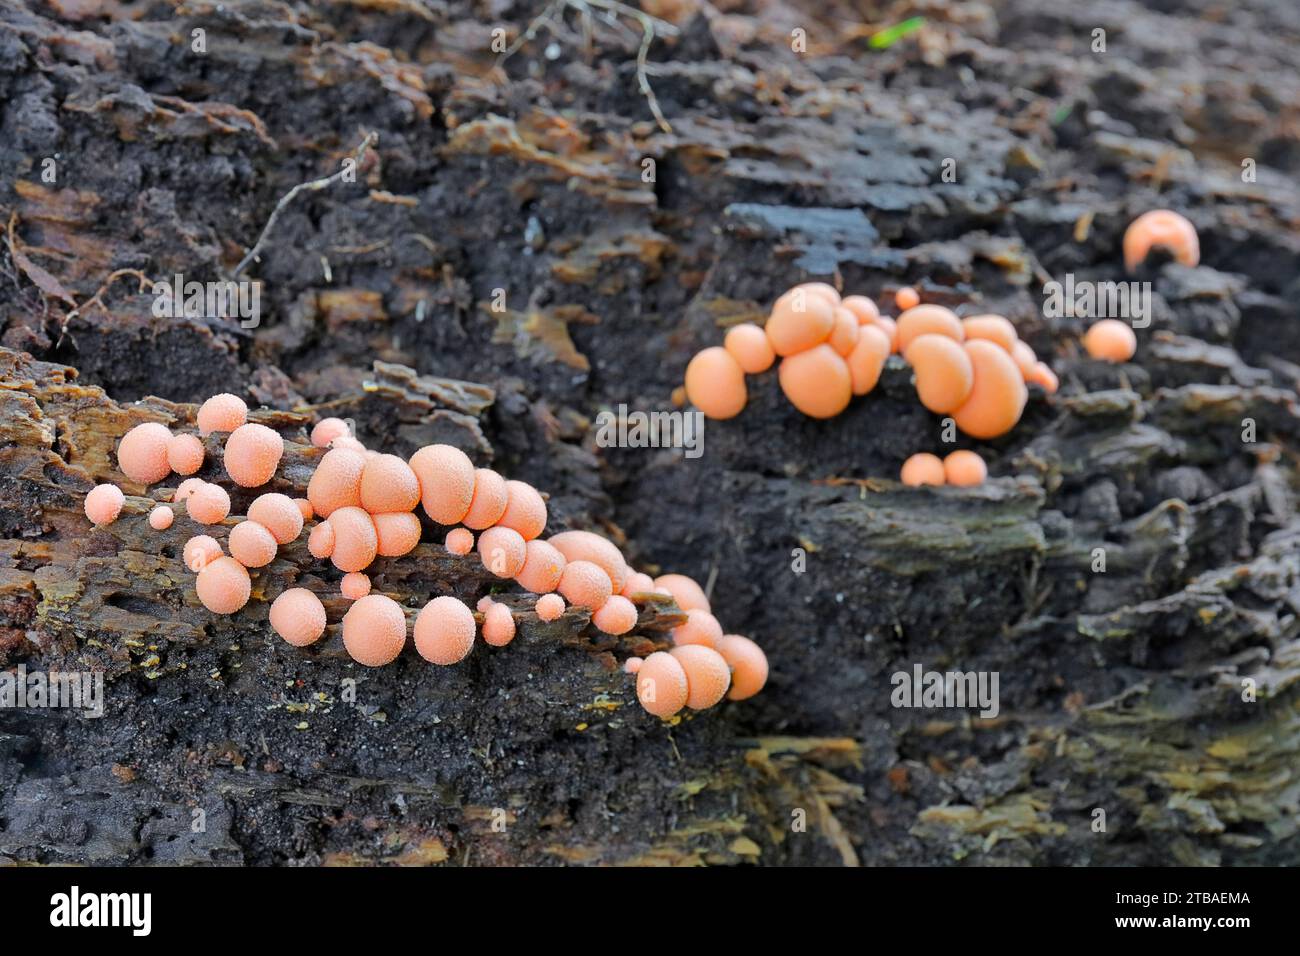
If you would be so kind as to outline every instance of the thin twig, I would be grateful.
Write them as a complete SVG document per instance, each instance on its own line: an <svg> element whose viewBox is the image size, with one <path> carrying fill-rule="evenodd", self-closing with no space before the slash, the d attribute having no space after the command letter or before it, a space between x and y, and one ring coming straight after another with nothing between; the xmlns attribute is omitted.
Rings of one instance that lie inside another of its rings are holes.
<svg viewBox="0 0 1300 956"><path fill-rule="evenodd" d="M330 176L296 185L280 199L273 210L255 244L239 263L231 275L232 279L237 277L259 254L269 234L283 211L299 193L309 191L319 191L327 188L342 178L348 170L344 167ZM367 152L377 140L378 134L372 131L367 134L352 156L356 170L359 170Z"/></svg>

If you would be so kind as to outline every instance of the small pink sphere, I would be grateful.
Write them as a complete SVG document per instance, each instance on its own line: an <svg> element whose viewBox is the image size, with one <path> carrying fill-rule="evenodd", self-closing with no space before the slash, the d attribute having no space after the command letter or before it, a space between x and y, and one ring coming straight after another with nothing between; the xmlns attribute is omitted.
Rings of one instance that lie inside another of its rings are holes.
<svg viewBox="0 0 1300 956"><path fill-rule="evenodd" d="M526 541L524 564L516 576L516 581L528 591L539 594L548 593L557 589L567 563L565 557L555 548L547 542L537 539Z"/></svg>
<svg viewBox="0 0 1300 956"><path fill-rule="evenodd" d="M267 565L275 558L277 551L277 542L271 532L264 526L254 520L244 520L231 529L228 538L228 546L232 557L245 567L258 568Z"/></svg>
<svg viewBox="0 0 1300 956"><path fill-rule="evenodd" d="M611 598L613 591L612 584L605 570L598 565L584 560L574 560L567 563L558 586L559 593L571 604L593 610L599 609Z"/></svg>
<svg viewBox="0 0 1300 956"><path fill-rule="evenodd" d="M324 418L315 425L311 433L310 440L315 447L327 448L337 438L350 435L350 429L346 422L336 417Z"/></svg>
<svg viewBox="0 0 1300 956"><path fill-rule="evenodd" d="M166 427L156 422L147 422L134 427L121 439L117 451L118 463L122 472L134 481L147 484L159 481L168 476L172 470L168 458L168 448L172 435Z"/></svg>
<svg viewBox="0 0 1300 956"><path fill-rule="evenodd" d="M484 613L484 620L482 631L485 642L492 646L505 646L513 640L516 634L516 625L510 609L503 604L493 603Z"/></svg>
<svg viewBox="0 0 1300 956"><path fill-rule="evenodd" d="M519 481L511 480L506 482L507 502L506 509L496 524L518 531L527 542L538 537L544 531L548 515L546 503L541 494L529 484Z"/></svg>
<svg viewBox="0 0 1300 956"><path fill-rule="evenodd" d="M160 531L165 530L171 527L174 521L174 513L172 509L164 505L160 505L151 510L148 520L151 527L155 530Z"/></svg>
<svg viewBox="0 0 1300 956"><path fill-rule="evenodd" d="M473 614L463 602L451 596L440 596L430 601L418 614L414 627L414 639L418 653L426 660L439 665L452 665L464 659L472 650L475 632L475 623Z"/></svg>
<svg viewBox="0 0 1300 956"><path fill-rule="evenodd" d="M179 484L173 497L173 502L179 503L184 501L196 490L207 483L202 479L196 478L187 478Z"/></svg>
<svg viewBox="0 0 1300 956"><path fill-rule="evenodd" d="M196 573L202 570L205 566L223 555L220 544L213 538L207 535L199 535L190 538L184 546L182 555L185 566L192 572Z"/></svg>
<svg viewBox="0 0 1300 956"><path fill-rule="evenodd" d="M402 511L401 512L374 514L372 518L377 536L377 555L389 557L399 557L410 553L419 543L422 530L419 517L414 512Z"/></svg>
<svg viewBox="0 0 1300 956"><path fill-rule="evenodd" d="M466 527L476 531L486 529L497 523L506 510L508 498L505 479L492 469L480 468L475 471L474 495L468 511L461 520Z"/></svg>
<svg viewBox="0 0 1300 956"><path fill-rule="evenodd" d="M199 438L191 434L176 434L168 441L167 456L170 469L180 475L192 475L202 467L205 455L205 449Z"/></svg>
<svg viewBox="0 0 1300 956"><path fill-rule="evenodd" d="M246 566L231 557L218 557L205 565L198 573L196 581L196 591L200 600L209 611L219 614L232 614L247 605L251 592L251 582Z"/></svg>
<svg viewBox="0 0 1300 956"><path fill-rule="evenodd" d="M535 610L539 618L544 621L555 621L565 612L565 602L558 594L548 593L540 596L535 605Z"/></svg>
<svg viewBox="0 0 1300 956"><path fill-rule="evenodd" d="M88 519L97 526L112 524L120 515L125 499L124 493L115 485L106 483L95 486L87 495L84 502L84 511Z"/></svg>
<svg viewBox="0 0 1300 956"><path fill-rule="evenodd" d="M485 567L495 575L504 578L512 578L519 574L523 567L526 559L526 545L521 535L515 530L497 526L488 529L479 536L477 549Z"/></svg>
<svg viewBox="0 0 1300 956"><path fill-rule="evenodd" d="M247 518L262 525L272 534L277 544L288 544L300 535L303 525L302 513L292 499L285 495L277 493L271 493L258 496L249 506Z"/></svg>
<svg viewBox="0 0 1300 956"><path fill-rule="evenodd" d="M420 487L417 477L406 461L395 455L380 454L364 462L359 486L360 504L367 511L373 514L413 511L420 501Z"/></svg>
<svg viewBox="0 0 1300 956"><path fill-rule="evenodd" d="M246 403L238 397L229 393L221 393L206 400L199 409L196 421L201 435L205 436L215 431L224 432L232 432L246 422L248 409Z"/></svg>
<svg viewBox="0 0 1300 956"><path fill-rule="evenodd" d="M312 530L308 539L308 549L314 558L323 560L328 558L332 555L335 545L335 534L334 527L327 520L319 523Z"/></svg>
<svg viewBox="0 0 1300 956"><path fill-rule="evenodd" d="M325 609L318 596L306 588L291 588L281 593L272 604L269 613L269 621L276 633L292 646L303 647L313 644L323 635L327 623Z"/></svg>
<svg viewBox="0 0 1300 956"><path fill-rule="evenodd" d="M623 669L625 673L633 675L637 674L641 668L643 662L642 658L634 656L627 659L623 665Z"/></svg>
<svg viewBox="0 0 1300 956"><path fill-rule="evenodd" d="M446 534L445 545L448 552L460 556L468 555L474 546L474 535L465 528L454 528Z"/></svg>
<svg viewBox="0 0 1300 956"><path fill-rule="evenodd" d="M358 599L344 616L342 624L343 642L348 654L356 661L364 666L377 667L390 663L399 656L406 642L406 619L402 607L388 596L371 594Z"/></svg>
<svg viewBox="0 0 1300 956"><path fill-rule="evenodd" d="M341 581L340 588L343 597L349 600L357 600L369 594L371 590L371 579L366 575L359 572L351 572L344 575Z"/></svg>
<svg viewBox="0 0 1300 956"><path fill-rule="evenodd" d="M636 607L625 597L613 595L594 614L592 620L596 627L602 632L613 635L620 635L630 631L637 625L638 615Z"/></svg>
<svg viewBox="0 0 1300 956"><path fill-rule="evenodd" d="M711 613L697 608L686 611L688 620L683 624L673 629L671 633L674 642L677 646L690 645L703 645L714 649L723 636L721 625Z"/></svg>
<svg viewBox="0 0 1300 956"><path fill-rule="evenodd" d="M229 515L231 505L229 495L222 486L212 483L206 483L192 492L186 500L187 513L196 522L205 525L219 523Z"/></svg>
<svg viewBox="0 0 1300 956"><path fill-rule="evenodd" d="M257 487L263 485L273 477L282 457L284 448L283 440L278 433L264 425L253 423L244 423L227 437L224 454L224 463L227 472L235 483L243 487Z"/></svg>

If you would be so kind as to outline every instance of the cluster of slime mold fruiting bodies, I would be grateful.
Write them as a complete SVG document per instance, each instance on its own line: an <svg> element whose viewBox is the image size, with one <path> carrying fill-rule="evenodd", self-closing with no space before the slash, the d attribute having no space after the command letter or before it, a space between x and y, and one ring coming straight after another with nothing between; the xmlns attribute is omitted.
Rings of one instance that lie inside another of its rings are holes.
<svg viewBox="0 0 1300 956"><path fill-rule="evenodd" d="M762 650L746 637L724 634L702 590L692 579L671 573L655 579L632 568L614 543L589 531L567 531L542 539L549 514L544 496L530 485L475 466L463 451L442 443L421 448L407 460L366 449L340 419L324 419L311 432L311 443L324 450L308 483L306 500L272 492L257 496L227 536L228 556L216 539L201 533L186 541L181 560L196 576L196 596L211 613L233 614L245 606L253 593L250 572L274 561L280 547L298 539L308 527L308 552L343 572L339 593L352 602L341 623L345 651L361 665L378 667L395 661L407 643L407 619L401 603L375 592L366 571L378 556L398 558L417 548L423 531L417 508L447 530L444 544L449 553L464 557L476 548L485 569L537 596L534 607L540 620L556 621L570 605L588 610L595 628L615 636L634 630L639 616L633 597L655 593L672 596L687 617L672 633L673 649L629 662L639 700L651 714L669 718L686 706L696 710L757 694L767 679L767 662ZM235 396L222 394L203 403L196 418L201 434L226 433L223 463L231 482L243 488L259 488L274 477L284 452L284 441L276 430L247 420L247 406ZM162 481L180 465L191 475L203 466L204 445L192 435L175 435L158 423L145 423L130 430L118 444L119 467L130 479L146 484ZM457 597L443 595L432 598L417 614L411 633L417 654L433 664L453 666L471 653L479 629L473 611ZM315 592L297 586L281 593L270 606L270 626L289 644L303 648L320 639L327 627L325 607ZM173 498L198 525L224 522L232 509L229 494L218 484L187 477ZM486 596L479 604L484 642L499 648L516 636L516 621L509 607ZM120 515L125 497L114 485L99 485L86 496L85 513L96 524L109 524ZM148 516L151 528L166 531L176 515L162 504Z"/></svg>

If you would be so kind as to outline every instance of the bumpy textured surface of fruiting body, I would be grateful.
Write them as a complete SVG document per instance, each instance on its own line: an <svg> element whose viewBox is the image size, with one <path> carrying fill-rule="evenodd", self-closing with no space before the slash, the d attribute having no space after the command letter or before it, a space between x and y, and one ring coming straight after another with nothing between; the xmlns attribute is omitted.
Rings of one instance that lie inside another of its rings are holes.
<svg viewBox="0 0 1300 956"><path fill-rule="evenodd" d="M506 481L501 475L490 469L480 468L475 470L475 482L474 493L469 510L462 519L462 523L471 530L481 531L495 525L504 514L508 499Z"/></svg>
<svg viewBox="0 0 1300 956"><path fill-rule="evenodd" d="M682 665L675 657L665 652L654 652L644 659L636 674L636 690L638 699L645 710L653 715L665 718L675 715L686 705L689 693L686 673Z"/></svg>
<svg viewBox="0 0 1300 956"><path fill-rule="evenodd" d="M482 628L483 640L489 645L498 647L505 646L513 640L516 634L516 627L513 616L509 608L499 603L494 603L484 611L484 620Z"/></svg>
<svg viewBox="0 0 1300 956"><path fill-rule="evenodd" d="M312 529L308 539L308 549L312 556L322 560L327 559L332 555L336 541L334 528L327 520L321 522Z"/></svg>
<svg viewBox="0 0 1300 956"><path fill-rule="evenodd" d="M378 543L377 532L370 514L360 507L350 506L336 509L327 520L334 530L335 540L331 560L336 567L345 572L362 571L373 562L377 554Z"/></svg>
<svg viewBox="0 0 1300 956"><path fill-rule="evenodd" d="M454 528L446 534L444 545L448 552L460 556L468 555L473 548L475 541L474 536L471 532L463 528Z"/></svg>
<svg viewBox="0 0 1300 956"><path fill-rule="evenodd" d="M585 560L568 561L562 575L557 589L569 604L593 610L600 608L613 594L612 584L608 575L600 566Z"/></svg>
<svg viewBox="0 0 1300 956"><path fill-rule="evenodd" d="M338 418L330 417L321 420L313 429L310 436L311 443L316 447L327 448L337 438L350 435L350 428L346 422Z"/></svg>
<svg viewBox="0 0 1300 956"><path fill-rule="evenodd" d="M688 611L695 609L711 612L711 605L702 587L694 579L682 574L671 573L662 575L653 580L654 587L668 590L681 610Z"/></svg>
<svg viewBox="0 0 1300 956"><path fill-rule="evenodd" d="M535 605L535 609L539 618L544 621L553 621L559 618L565 611L565 602L558 594L548 593L540 596Z"/></svg>
<svg viewBox="0 0 1300 956"><path fill-rule="evenodd" d="M229 515L231 505L229 495L222 486L213 483L205 483L193 491L185 501L187 513L195 522L206 525L219 523Z"/></svg>
<svg viewBox="0 0 1300 956"><path fill-rule="evenodd" d="M246 605L251 593L251 580L245 565L231 557L223 556L214 559L203 566L196 579L196 590L198 598L209 611L220 614L233 614Z"/></svg>
<svg viewBox="0 0 1300 956"><path fill-rule="evenodd" d="M438 665L452 665L464 659L472 650L475 632L475 623L473 614L463 602L451 596L440 596L430 601L420 612L416 619L414 627L414 639L417 651L425 660Z"/></svg>
<svg viewBox="0 0 1300 956"><path fill-rule="evenodd" d="M197 414L196 422L201 435L205 436L213 432L233 432L246 422L248 409L246 403L237 396L229 393L223 393L211 397L202 404Z"/></svg>
<svg viewBox="0 0 1300 956"><path fill-rule="evenodd" d="M262 567L274 560L277 552L277 541L266 527L253 520L246 520L236 525L230 532L228 542L231 556L246 567L255 568Z"/></svg>
<svg viewBox="0 0 1300 956"><path fill-rule="evenodd" d="M289 644L296 647L304 647L315 643L324 633L327 621L324 606L316 594L305 588L292 588L283 592L273 601L269 613L269 621L274 631Z"/></svg>
<svg viewBox="0 0 1300 956"><path fill-rule="evenodd" d="M227 473L234 482L242 487L258 487L266 483L273 477L282 457L284 448L283 440L279 434L266 426L255 423L246 423L236 428L227 439L224 452L224 462Z"/></svg>
<svg viewBox="0 0 1300 956"><path fill-rule="evenodd" d="M369 594L371 590L371 579L366 575L359 572L351 572L344 575L340 583L340 592L344 598L355 601Z"/></svg>
<svg viewBox="0 0 1300 956"><path fill-rule="evenodd" d="M367 460L363 466L359 487L359 500L361 507L372 514L413 511L420 501L420 487L417 477L407 462L395 455L381 454Z"/></svg>
<svg viewBox="0 0 1300 956"><path fill-rule="evenodd" d="M249 505L247 513L248 519L263 525L280 545L288 544L298 538L303 528L303 514L294 500L283 494L272 493L259 496Z"/></svg>
<svg viewBox="0 0 1300 956"><path fill-rule="evenodd" d="M148 519L151 528L160 531L170 528L174 522L174 514L173 510L165 505L158 505L150 511Z"/></svg>
<svg viewBox="0 0 1300 956"><path fill-rule="evenodd" d="M506 509L498 521L498 525L518 531L525 541L530 541L538 537L545 529L548 513L544 498L534 487L522 481L510 480L506 482L507 502Z"/></svg>
<svg viewBox="0 0 1300 956"><path fill-rule="evenodd" d="M473 498L475 482L474 466L464 452L452 446L439 444L422 447L412 456L409 463L420 485L422 506L433 521L445 525L457 525L469 510Z"/></svg>
<svg viewBox="0 0 1300 956"><path fill-rule="evenodd" d="M730 669L725 659L712 646L696 645L675 646L669 653L681 664L687 679L688 694L686 703L692 710L702 710L713 706L723 699L730 685Z"/></svg>
<svg viewBox="0 0 1300 956"><path fill-rule="evenodd" d="M406 640L406 618L401 606L387 596L371 594L361 598L352 604L342 621L342 635L345 648L352 659L365 666L376 667L390 663L400 655Z"/></svg>
<svg viewBox="0 0 1300 956"><path fill-rule="evenodd" d="M635 605L628 599L619 595L612 595L594 614L592 620L597 629L607 634L620 635L629 632L636 626L638 615Z"/></svg>
<svg viewBox="0 0 1300 956"><path fill-rule="evenodd" d="M722 627L711 612L696 608L687 610L687 621L670 632L675 645L702 645L714 648L723 635Z"/></svg>
<svg viewBox="0 0 1300 956"><path fill-rule="evenodd" d="M377 554L386 557L399 557L409 553L419 544L421 529L420 521L417 515L411 512L404 511L393 513L371 515L377 538Z"/></svg>
<svg viewBox="0 0 1300 956"><path fill-rule="evenodd" d="M183 547L182 559L186 567L192 572L198 573L210 562L222 556L223 552L219 543L209 535L199 535L190 538Z"/></svg>
<svg viewBox="0 0 1300 956"><path fill-rule="evenodd" d="M202 467L205 456L204 446L198 437L190 434L178 434L171 437L167 446L167 457L170 470L182 476L192 475Z"/></svg>
<svg viewBox="0 0 1300 956"><path fill-rule="evenodd" d="M527 554L526 543L518 532L511 529L497 526L488 529L481 534L478 539L477 549L484 566L493 574L502 578L514 578L523 568Z"/></svg>
<svg viewBox="0 0 1300 956"><path fill-rule="evenodd" d="M325 452L308 483L307 496L316 514L322 518L327 518L340 507L360 507L360 481L367 460L362 453L349 449L335 448Z"/></svg>
<svg viewBox="0 0 1300 956"><path fill-rule="evenodd" d="M547 540L554 547L569 561L589 561L601 567L608 576L614 588L614 593L618 593L625 583L630 570L620 550L610 541L592 532L578 530L558 533Z"/></svg>
<svg viewBox="0 0 1300 956"><path fill-rule="evenodd" d="M531 592L541 594L552 592L557 588L568 561L561 552L548 542L536 539L526 542L525 562L516 576L516 580L522 587Z"/></svg>
<svg viewBox="0 0 1300 956"><path fill-rule="evenodd" d="M120 470L130 479L145 484L150 484L161 480L170 474L171 468L168 458L168 448L172 435L166 427L157 422L147 422L134 427L118 442L117 455Z"/></svg>
<svg viewBox="0 0 1300 956"><path fill-rule="evenodd" d="M86 517L95 525L108 525L117 520L123 507L125 499L124 493L116 485L105 483L95 486L87 495L83 506Z"/></svg>

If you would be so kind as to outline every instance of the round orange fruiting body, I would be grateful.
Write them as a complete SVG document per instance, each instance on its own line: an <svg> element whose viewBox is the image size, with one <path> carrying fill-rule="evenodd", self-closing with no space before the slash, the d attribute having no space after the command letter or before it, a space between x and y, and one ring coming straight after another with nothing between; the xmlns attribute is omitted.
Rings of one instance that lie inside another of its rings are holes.
<svg viewBox="0 0 1300 956"><path fill-rule="evenodd" d="M473 533L463 528L454 528L446 535L444 544L447 551L452 554L460 556L468 555L473 548L475 541Z"/></svg>
<svg viewBox="0 0 1300 956"><path fill-rule="evenodd" d="M730 328L724 338L724 347L746 374L759 374L771 367L775 360L775 352L764 330L753 323L744 323Z"/></svg>
<svg viewBox="0 0 1300 956"><path fill-rule="evenodd" d="M308 549L314 558L323 560L329 558L333 553L336 541L335 530L327 519L316 525L312 530L308 539Z"/></svg>
<svg viewBox="0 0 1300 956"><path fill-rule="evenodd" d="M419 544L422 529L418 516L410 511L371 515L377 538L376 551L378 555L388 557L399 557L409 553Z"/></svg>
<svg viewBox="0 0 1300 956"><path fill-rule="evenodd" d="M908 458L904 463L901 470L900 479L903 484L910 486L932 485L941 486L946 481L943 463L937 456L927 453L918 453Z"/></svg>
<svg viewBox="0 0 1300 956"><path fill-rule="evenodd" d="M619 593L627 598L633 595L653 593L655 586L653 579L647 574L633 571L629 573L626 581Z"/></svg>
<svg viewBox="0 0 1300 956"><path fill-rule="evenodd" d="M413 511L420 501L420 487L417 477L406 461L395 455L381 454L366 461L363 466L359 487L359 499L361 507L373 514Z"/></svg>
<svg viewBox="0 0 1300 956"><path fill-rule="evenodd" d="M234 482L243 487L257 487L266 483L273 477L283 455L284 445L282 437L271 428L257 423L245 423L234 430L225 441L224 462L226 471Z"/></svg>
<svg viewBox="0 0 1300 956"><path fill-rule="evenodd" d="M802 352L827 341L833 330L836 321L834 311L838 303L808 290L794 289L777 300L764 328L766 334L776 355L784 357Z"/></svg>
<svg viewBox="0 0 1300 956"><path fill-rule="evenodd" d="M159 531L165 530L171 527L174 521L175 516L173 510L165 505L159 505L151 510L148 519L149 524L152 529Z"/></svg>
<svg viewBox="0 0 1300 956"><path fill-rule="evenodd" d="M245 520L236 525L229 533L228 544L231 556L246 567L253 568L263 567L273 561L277 552L277 542L271 532L264 526L254 520Z"/></svg>
<svg viewBox="0 0 1300 956"><path fill-rule="evenodd" d="M642 658L634 656L628 658L624 663L623 668L624 672L633 676L638 673L643 662Z"/></svg>
<svg viewBox="0 0 1300 956"><path fill-rule="evenodd" d="M466 454L453 446L438 444L422 447L408 461L419 482L422 505L430 518L439 524L454 525L461 521L471 506L475 485L474 467Z"/></svg>
<svg viewBox="0 0 1300 956"><path fill-rule="evenodd" d="M310 436L311 443L316 447L327 448L335 439L345 436L349 436L351 432L349 425L341 419L334 417L324 418L314 426Z"/></svg>
<svg viewBox="0 0 1300 956"><path fill-rule="evenodd" d="M678 607L685 611L696 609L711 611L711 605L704 591L698 583L687 575L670 573L654 578L653 583L656 588L663 589L673 597Z"/></svg>
<svg viewBox="0 0 1300 956"><path fill-rule="evenodd" d="M220 544L213 538L207 535L197 535L189 539L184 546L182 556L185 566L192 572L196 573L202 570L207 564L223 555Z"/></svg>
<svg viewBox="0 0 1300 956"><path fill-rule="evenodd" d="M146 422L132 428L120 440L117 451L118 464L122 473L134 481L149 485L170 475L171 467L168 458L168 448L172 435L166 427L156 422Z"/></svg>
<svg viewBox="0 0 1300 956"><path fill-rule="evenodd" d="M688 400L708 418L719 420L729 419L740 413L747 403L747 394L742 367L725 348L714 346L702 350L692 358L686 369L684 385Z"/></svg>
<svg viewBox="0 0 1300 956"><path fill-rule="evenodd" d="M974 369L974 384L968 400L951 414L960 431L980 439L996 438L1011 430L1019 420L1026 404L1028 392L1018 367L1007 352L991 342L977 339L964 345Z"/></svg>
<svg viewBox="0 0 1300 956"><path fill-rule="evenodd" d="M482 632L484 640L489 645L499 647L509 644L514 638L516 634L516 627L513 615L508 607L499 603L493 603L484 613Z"/></svg>
<svg viewBox="0 0 1300 956"><path fill-rule="evenodd" d="M170 470L182 476L193 475L201 468L205 457L205 449L199 438L191 434L176 434L169 439L167 447L167 457Z"/></svg>
<svg viewBox="0 0 1300 956"><path fill-rule="evenodd" d="M688 688L687 705L694 710L702 710L713 706L723 699L729 689L731 676L730 669L725 659L713 647L698 645L676 646L668 652L681 664L686 675Z"/></svg>
<svg viewBox="0 0 1300 956"><path fill-rule="evenodd" d="M908 349L913 340L924 334L935 334L945 336L959 343L964 341L965 333L960 319L950 310L942 306L928 304L916 306L903 312L897 319L897 350L906 358L908 353Z"/></svg>
<svg viewBox="0 0 1300 956"><path fill-rule="evenodd" d="M292 542L300 535L303 527L303 515L295 501L287 496L279 493L269 493L258 496L248 507L247 518L264 526L270 532L277 544L282 545Z"/></svg>
<svg viewBox="0 0 1300 956"><path fill-rule="evenodd" d="M214 559L203 566L196 577L196 592L201 602L209 611L219 614L233 614L246 605L251 593L251 580L245 565L231 557L223 556Z"/></svg>
<svg viewBox="0 0 1300 956"><path fill-rule="evenodd" d="M342 620L342 635L345 648L352 659L365 666L376 667L390 663L400 655L406 640L406 619L402 607L388 596L371 594L363 597L352 604Z"/></svg>
<svg viewBox="0 0 1300 956"><path fill-rule="evenodd" d="M518 532L511 529L497 526L487 529L479 535L477 549L484 566L497 577L512 578L519 574L523 568L527 554L526 543Z"/></svg>
<svg viewBox="0 0 1300 956"><path fill-rule="evenodd" d="M535 539L526 542L524 564L514 579L526 590L539 595L554 591L558 586L567 563L565 556L549 542Z"/></svg>
<svg viewBox="0 0 1300 956"><path fill-rule="evenodd" d="M753 696L759 692L766 683L769 672L768 662L764 653L754 641L739 635L724 635L717 649L731 669L731 688L727 696L729 700L742 700Z"/></svg>
<svg viewBox="0 0 1300 956"><path fill-rule="evenodd" d="M473 613L462 601L450 596L441 596L433 599L419 612L414 625L414 638L417 651L425 660L438 665L448 666L463 660L472 650L475 633L475 624Z"/></svg>
<svg viewBox="0 0 1300 956"><path fill-rule="evenodd" d="M686 672L681 663L673 656L665 652L654 652L644 659L636 674L636 690L639 701L646 711L661 718L667 718L676 714L686 705L689 694Z"/></svg>
<svg viewBox="0 0 1300 956"><path fill-rule="evenodd" d="M365 455L349 449L335 448L325 452L308 482L307 496L316 514L322 518L327 518L336 510L343 507L359 507L361 502L360 493L361 478L366 464Z"/></svg>
<svg viewBox="0 0 1300 956"><path fill-rule="evenodd" d="M1146 258L1153 247L1160 247L1169 251L1180 264L1193 268L1199 263L1200 253L1199 239L1195 227L1186 217L1170 210L1153 210L1141 215L1128 226L1123 239L1123 251L1126 269L1132 274Z"/></svg>
<svg viewBox="0 0 1300 956"><path fill-rule="evenodd" d="M800 412L811 417L824 419L837 415L847 407L852 396L852 378L848 363L829 345L824 343L782 359L778 372L780 385L785 395Z"/></svg>
<svg viewBox="0 0 1300 956"><path fill-rule="evenodd" d="M981 314L961 319L966 340L980 339L992 341L1011 354L1019 338L1015 327L1006 317L996 314Z"/></svg>
<svg viewBox="0 0 1300 956"><path fill-rule="evenodd" d="M1131 360L1136 352L1137 342L1135 334L1130 326L1116 319L1103 319L1091 326L1084 337L1084 346L1091 357L1114 363L1122 363Z"/></svg>
<svg viewBox="0 0 1300 956"><path fill-rule="evenodd" d="M125 497L120 488L110 483L104 483L95 486L86 496L83 506L86 517L97 526L108 525L117 520L124 505Z"/></svg>
<svg viewBox="0 0 1300 956"><path fill-rule="evenodd" d="M894 297L895 305L900 311L904 311L914 308L920 304L920 296L915 288L908 286L904 286L897 290Z"/></svg>
<svg viewBox="0 0 1300 956"><path fill-rule="evenodd" d="M624 596L613 595L593 614L592 621L599 631L613 635L620 635L630 631L637 625L638 613L634 604Z"/></svg>
<svg viewBox="0 0 1300 956"><path fill-rule="evenodd" d="M843 357L847 357L853 350L857 343L859 336L859 325L856 315L849 310L841 306L834 310L835 322L828 343L835 352Z"/></svg>
<svg viewBox="0 0 1300 956"><path fill-rule="evenodd" d="M723 635L721 626L715 617L708 611L696 608L686 611L688 621L671 630L671 635L675 645L702 645L713 648Z"/></svg>
<svg viewBox="0 0 1300 956"><path fill-rule="evenodd" d="M876 322L881 316L878 308L873 300L865 296L857 295L850 295L843 299L841 305L855 316L860 325L866 325Z"/></svg>
<svg viewBox="0 0 1300 956"><path fill-rule="evenodd" d="M324 633L327 621L324 606L316 594L306 588L298 587L285 590L273 601L269 613L269 621L274 631L289 644L296 647L304 647L315 643Z"/></svg>
<svg viewBox="0 0 1300 956"><path fill-rule="evenodd" d="M605 604L613 594L612 582L605 570L598 565L586 560L571 560L566 564L558 586L558 591L569 604L589 609L595 611Z"/></svg>
<svg viewBox="0 0 1300 956"><path fill-rule="evenodd" d="M553 621L557 619L565 612L565 602L558 594L548 593L540 596L535 604L535 610L539 618L544 621Z"/></svg>
<svg viewBox="0 0 1300 956"><path fill-rule="evenodd" d="M229 515L231 505L229 495L222 486L212 483L206 483L192 492L185 502L188 515L196 522L205 525L219 523Z"/></svg>
<svg viewBox="0 0 1300 956"><path fill-rule="evenodd" d="M329 449L339 449L352 451L369 457L379 453L368 451L366 447L360 440L349 434L347 435L341 435L333 439L329 444Z"/></svg>
<svg viewBox="0 0 1300 956"><path fill-rule="evenodd" d="M545 498L532 486L519 480L507 480L506 484L507 504L504 512L497 522L498 525L518 531L525 541L530 541L538 537L545 529L548 514Z"/></svg>
<svg viewBox="0 0 1300 956"><path fill-rule="evenodd" d="M927 332L913 339L904 358L913 366L918 396L922 406L938 414L947 414L962 406L970 396L974 385L974 367L963 345L947 336Z"/></svg>
<svg viewBox="0 0 1300 956"><path fill-rule="evenodd" d="M569 561L585 560L601 567L609 577L615 593L621 592L630 570L620 550L610 541L592 532L577 530L558 533L547 540L554 547Z"/></svg>
<svg viewBox="0 0 1300 956"><path fill-rule="evenodd" d="M229 393L221 393L207 399L201 406L197 414L196 423L201 435L206 436L213 432L232 432L245 423L247 418L248 408L245 402L237 396Z"/></svg>
<svg viewBox="0 0 1300 956"><path fill-rule="evenodd" d="M886 332L874 324L860 326L858 341L847 359L852 395L866 395L875 388L892 349L892 344Z"/></svg>
<svg viewBox="0 0 1300 956"><path fill-rule="evenodd" d="M479 467L475 472L475 482L474 493L469 510L462 519L462 523L471 530L483 530L495 525L504 514L507 506L508 497L505 479L494 470Z"/></svg>
<svg viewBox="0 0 1300 956"><path fill-rule="evenodd" d="M366 574L359 572L349 572L342 577L340 584L340 592L345 599L355 601L369 594L371 590L371 580Z"/></svg>
<svg viewBox="0 0 1300 956"><path fill-rule="evenodd" d="M345 572L362 571L372 563L377 555L378 539L376 528L370 514L360 507L350 506L336 509L327 520L334 530L335 542L330 558L335 567Z"/></svg>
<svg viewBox="0 0 1300 956"><path fill-rule="evenodd" d="M955 450L943 459L944 478L947 484L957 486L975 486L983 483L987 477L987 467L983 459L977 453L967 450Z"/></svg>

